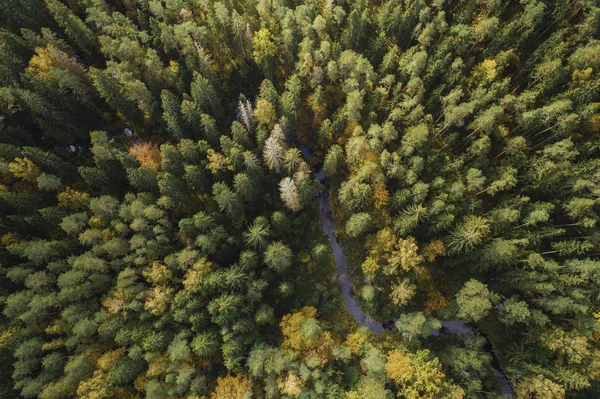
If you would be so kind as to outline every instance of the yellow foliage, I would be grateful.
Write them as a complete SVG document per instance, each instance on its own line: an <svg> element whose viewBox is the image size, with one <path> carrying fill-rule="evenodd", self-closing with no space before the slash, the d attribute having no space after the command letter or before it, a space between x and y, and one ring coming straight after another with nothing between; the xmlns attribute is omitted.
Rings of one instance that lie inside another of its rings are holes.
<svg viewBox="0 0 600 399"><path fill-rule="evenodd" d="M400 261L400 265L405 271L409 271L414 270L423 262L423 257L418 254L418 247L416 239L413 237L409 237L406 239L401 239L398 241L397 248L399 253Z"/></svg>
<svg viewBox="0 0 600 399"><path fill-rule="evenodd" d="M277 54L277 47L272 39L272 35L270 31L266 28L262 28L254 34L252 40L253 56L257 64L267 68Z"/></svg>
<svg viewBox="0 0 600 399"><path fill-rule="evenodd" d="M360 353L362 344L366 341L367 337L363 334L361 332L357 331L348 335L346 338L345 345L349 347L351 351L352 354L357 355Z"/></svg>
<svg viewBox="0 0 600 399"><path fill-rule="evenodd" d="M172 74L176 74L180 72L178 71L180 70L178 62L174 60L170 60L169 65L169 69Z"/></svg>
<svg viewBox="0 0 600 399"><path fill-rule="evenodd" d="M377 263L373 257L369 256L368 256L362 264L361 266L362 270L365 275L374 275L380 268L379 264Z"/></svg>
<svg viewBox="0 0 600 399"><path fill-rule="evenodd" d="M496 78L497 74L496 68L497 64L495 60L493 59L486 59L481 63L481 67L488 81L492 81Z"/></svg>
<svg viewBox="0 0 600 399"><path fill-rule="evenodd" d="M418 282L421 283L431 280L432 277L431 272L427 267L423 266L417 270L418 276Z"/></svg>
<svg viewBox="0 0 600 399"><path fill-rule="evenodd" d="M380 209L387 207L389 200L389 193L386 188L385 184L375 184L373 193L374 203L375 208Z"/></svg>
<svg viewBox="0 0 600 399"><path fill-rule="evenodd" d="M302 328L302 322L310 318L315 318L317 314L316 308L312 307L305 307L294 313L288 314L283 316L280 325L281 330L284 336L284 340L281 346L285 348L290 348L299 351L303 351L307 346L307 341L311 340L303 336L301 326Z"/></svg>
<svg viewBox="0 0 600 399"><path fill-rule="evenodd" d="M70 88L77 92L78 90L75 86L71 86L57 75L53 75L53 69L62 70L67 70L71 73L77 75L80 79L87 80L86 71L84 67L66 53L49 44L45 47L37 47L33 56L30 60L26 72L47 81L56 80L61 80L61 86L66 83Z"/></svg>
<svg viewBox="0 0 600 399"><path fill-rule="evenodd" d="M376 165L380 165L380 154L376 153L378 152L371 151L367 151L364 158L364 163L370 162Z"/></svg>
<svg viewBox="0 0 600 399"><path fill-rule="evenodd" d="M67 186L66 191L58 193L57 197L58 201L58 205L64 207L76 210L84 209L88 202L90 197L88 193L77 191Z"/></svg>
<svg viewBox="0 0 600 399"><path fill-rule="evenodd" d="M96 216L92 216L88 221L88 224L91 228L95 228L100 229L103 225L102 219L100 217Z"/></svg>
<svg viewBox="0 0 600 399"><path fill-rule="evenodd" d="M161 158L160 151L158 145L151 143L135 143L128 150L129 154L138 160L142 166L154 169L155 170L159 170L161 165Z"/></svg>
<svg viewBox="0 0 600 399"><path fill-rule="evenodd" d="M128 307L122 291L118 290L113 294L102 301L102 305L107 309L108 313L112 314L116 314L120 313L126 315Z"/></svg>
<svg viewBox="0 0 600 399"><path fill-rule="evenodd" d="M475 27L485 18L485 14L481 12L480 12L473 16L473 18L471 24L472 27Z"/></svg>
<svg viewBox="0 0 600 399"><path fill-rule="evenodd" d="M125 355L126 349L125 347L107 352L101 355L97 362L99 368L104 371L108 371L115 367L119 360Z"/></svg>
<svg viewBox="0 0 600 399"><path fill-rule="evenodd" d="M20 329L17 327L9 327L0 333L0 349L9 349L5 347L18 333Z"/></svg>
<svg viewBox="0 0 600 399"><path fill-rule="evenodd" d="M219 377L217 380L217 385L215 389L211 394L211 399L243 399L252 388L252 384L249 379L242 375L233 376L229 375L225 377Z"/></svg>
<svg viewBox="0 0 600 399"><path fill-rule="evenodd" d="M525 378L518 383L515 390L515 399L561 399L565 398L565 389L561 386L548 379L541 375L537 375L537 376Z"/></svg>
<svg viewBox="0 0 600 399"><path fill-rule="evenodd" d="M593 69L591 68L587 68L583 70L581 70L577 69L573 71L572 78L573 82L576 83L584 83L589 80L593 73Z"/></svg>
<svg viewBox="0 0 600 399"><path fill-rule="evenodd" d="M407 279L403 279L399 284L392 284L392 292L390 293L390 297L393 303L397 306L401 307L405 306L416 293L416 286L410 283Z"/></svg>
<svg viewBox="0 0 600 399"><path fill-rule="evenodd" d="M28 67L25 69L29 73L35 75L45 80L50 80L50 69L54 64L55 60L53 56L51 55L50 50L54 49L53 45L48 45L46 48L38 47L35 49L35 53L31 59L30 59Z"/></svg>
<svg viewBox="0 0 600 399"><path fill-rule="evenodd" d="M277 117L275 110L272 104L268 100L264 99L259 99L256 104L253 114L258 122L272 128L276 121Z"/></svg>
<svg viewBox="0 0 600 399"><path fill-rule="evenodd" d="M116 236L116 232L113 230L107 228L102 230L102 234L103 240L107 241L112 239Z"/></svg>
<svg viewBox="0 0 600 399"><path fill-rule="evenodd" d="M148 374L142 373L138 375L134 381L134 387L138 392L142 392L144 391L149 380L149 379L147 375Z"/></svg>
<svg viewBox="0 0 600 399"><path fill-rule="evenodd" d="M374 242L370 243L371 245L370 255L379 262L383 260L389 253L393 251L397 240L396 236L388 226L386 228L379 230L376 235Z"/></svg>
<svg viewBox="0 0 600 399"><path fill-rule="evenodd" d="M387 362L384 369L388 378L395 382L397 384L403 384L412 379L414 371L411 364L411 360L405 351L397 350L392 350L387 357Z"/></svg>
<svg viewBox="0 0 600 399"><path fill-rule="evenodd" d="M588 129L589 133L596 133L600 132L600 114L595 114L593 115L592 115Z"/></svg>
<svg viewBox="0 0 600 399"><path fill-rule="evenodd" d="M202 283L205 277L212 271L213 267L212 263L205 258L200 258L194 265L187 270L185 278L183 281L184 290L194 293L199 292Z"/></svg>
<svg viewBox="0 0 600 399"><path fill-rule="evenodd" d="M281 318L281 323L278 324L284 337L283 343L280 345L285 348L290 348L299 351L306 349L306 339L302 333L302 322L307 319L313 318L317 316L317 309L311 306L306 306L295 313L287 314Z"/></svg>
<svg viewBox="0 0 600 399"><path fill-rule="evenodd" d="M409 237L405 239L399 239L397 242L395 251L388 257L388 265L384 268L384 272L389 275L396 274L399 265L405 272L414 271L419 272L421 268L420 266L424 259L421 255L418 254L418 247L416 239L413 237Z"/></svg>
<svg viewBox="0 0 600 399"><path fill-rule="evenodd" d="M463 389L460 386L451 384L447 384L446 392L445 392L443 397L449 399L461 399L465 398L465 393Z"/></svg>
<svg viewBox="0 0 600 399"><path fill-rule="evenodd" d="M166 373L168 366L169 362L168 355L164 354L155 358L149 362L148 367L145 374L149 378L154 378Z"/></svg>
<svg viewBox="0 0 600 399"><path fill-rule="evenodd" d="M67 328L66 322L61 319L62 320L56 320L45 328L45 332L48 334L62 334L66 332L68 327Z"/></svg>
<svg viewBox="0 0 600 399"><path fill-rule="evenodd" d="M387 227L378 231L374 239L369 239L366 244L366 248L370 248L369 255L362 265L364 274L375 274L379 269L379 265L383 265L383 272L388 275L393 275L398 273L398 267L402 268L406 272L414 271L420 274L424 273L422 263L425 258L417 253L419 249L415 237L410 237L403 239L398 239L389 227ZM429 256L445 253L445 249L441 242L430 242L429 251Z"/></svg>
<svg viewBox="0 0 600 399"><path fill-rule="evenodd" d="M464 397L464 391L460 387L453 384L446 377L442 371L438 358L429 359L429 351L425 350L419 351L415 353L410 353L398 350L394 350L388 354L388 361L384 368L388 377L394 381L398 390L398 396L408 399L436 399L440 398L453 399L460 399Z"/></svg>
<svg viewBox="0 0 600 399"><path fill-rule="evenodd" d="M45 342L42 346L42 350L45 351L52 351L62 347L64 344L63 340L59 338L55 339L51 340L53 341Z"/></svg>
<svg viewBox="0 0 600 399"><path fill-rule="evenodd" d="M150 290L150 293L146 300L144 305L144 309L148 311L152 314L156 316L161 316L167 309L173 289L169 287L161 286L155 286Z"/></svg>
<svg viewBox="0 0 600 399"><path fill-rule="evenodd" d="M281 393L285 395L295 397L299 397L303 391L305 384L296 371L290 371L285 378L279 376L278 383L278 387Z"/></svg>
<svg viewBox="0 0 600 399"><path fill-rule="evenodd" d="M5 234L0 237L0 244L2 247L6 247L10 245L15 244L21 241L17 235L17 234L13 232L10 232Z"/></svg>
<svg viewBox="0 0 600 399"><path fill-rule="evenodd" d="M380 108L385 107L389 100L389 89L383 86L378 86L375 88L375 92L379 94L378 99L378 107Z"/></svg>
<svg viewBox="0 0 600 399"><path fill-rule="evenodd" d="M313 307L305 307L296 312L283 316L280 325L281 330L284 336L284 340L281 346L284 348L290 348L303 357L307 357L311 356L319 359L323 366L332 358L331 347L335 344L329 331L319 331L318 337L306 337L302 331L302 325L305 320L317 317L317 310Z"/></svg>
<svg viewBox="0 0 600 399"><path fill-rule="evenodd" d="M304 355L306 357L315 357L321 361L321 366L325 366L332 358L332 352L331 350L335 343L329 331L321 331L319 334L318 339L314 340L312 347L308 349Z"/></svg>
<svg viewBox="0 0 600 399"><path fill-rule="evenodd" d="M433 288L427 291L427 299L424 306L424 313L428 315L434 311L450 304L450 300L443 296L439 290Z"/></svg>
<svg viewBox="0 0 600 399"><path fill-rule="evenodd" d="M442 241L438 239L434 239L425 245L423 249L422 253L425 259L430 262L434 262L437 256L446 256L446 249Z"/></svg>
<svg viewBox="0 0 600 399"><path fill-rule="evenodd" d="M8 164L9 170L15 177L20 178L26 181L31 182L35 182L40 170L32 161L27 158L18 158L18 157Z"/></svg>
<svg viewBox="0 0 600 399"><path fill-rule="evenodd" d="M110 384L108 382L106 373L97 369L91 378L80 382L77 391L78 397L82 399L103 399L113 397L114 394Z"/></svg>
<svg viewBox="0 0 600 399"><path fill-rule="evenodd" d="M216 174L221 171L225 171L228 170L233 171L234 169L229 158L219 152L214 151L213 149L209 149L207 153L208 165L207 163L206 168L210 170L212 174Z"/></svg>
<svg viewBox="0 0 600 399"><path fill-rule="evenodd" d="M588 368L589 372L589 375L590 379L596 380L600 379L600 350L595 349L593 353L592 354L590 363Z"/></svg>
<svg viewBox="0 0 600 399"><path fill-rule="evenodd" d="M155 261L150 269L143 272L143 275L149 283L162 284L167 283L172 277L172 272L163 264L157 261Z"/></svg>
<svg viewBox="0 0 600 399"><path fill-rule="evenodd" d="M360 127L357 123L353 121L348 121L345 128L343 134L338 137L338 144L339 144L343 146L348 140L351 137L353 132L354 132L355 128Z"/></svg>
<svg viewBox="0 0 600 399"><path fill-rule="evenodd" d="M571 363L579 364L588 362L586 362L591 354L589 342L587 337L581 334L575 329L569 332L567 332L559 328L554 328L549 332L544 333L541 338L541 342L548 348L553 351L566 355Z"/></svg>
<svg viewBox="0 0 600 399"><path fill-rule="evenodd" d="M360 397L357 391L347 391L349 392L345 392L345 399L360 399Z"/></svg>
<svg viewBox="0 0 600 399"><path fill-rule="evenodd" d="M320 98L314 93L308 97L308 101L311 105L315 117L315 121L319 124L327 117L327 104L324 100L324 98Z"/></svg>

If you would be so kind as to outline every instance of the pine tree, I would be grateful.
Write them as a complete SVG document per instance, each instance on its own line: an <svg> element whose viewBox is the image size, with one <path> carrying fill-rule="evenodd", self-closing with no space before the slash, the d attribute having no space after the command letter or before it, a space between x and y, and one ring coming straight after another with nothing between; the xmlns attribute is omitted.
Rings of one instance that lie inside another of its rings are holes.
<svg viewBox="0 0 600 399"><path fill-rule="evenodd" d="M263 156L266 163L269 168L278 172L279 172L283 164L284 153L287 149L287 145L283 131L280 126L276 124L270 136L265 142L263 150Z"/></svg>
<svg viewBox="0 0 600 399"><path fill-rule="evenodd" d="M70 38L81 48L90 52L95 50L96 44L95 38L91 30L86 26L82 20L78 17L67 7L58 1L56 0L46 0L46 6L56 21L65 31Z"/></svg>
<svg viewBox="0 0 600 399"><path fill-rule="evenodd" d="M300 198L300 194L296 185L293 179L286 177L281 180L279 184L280 195L282 200L287 207L293 211L299 211L303 206Z"/></svg>
<svg viewBox="0 0 600 399"><path fill-rule="evenodd" d="M0 297L4 306L0 326L0 396L54 398L143 397L242 397L263 392L265 396L345 398L497 396L510 385L496 383L487 348L493 351L519 397L596 397L598 382L598 209L600 108L599 7L593 2L526 1L521 8L498 2L353 1L289 2L259 0L253 8L241 3L184 1L2 1L0 7ZM392 319L408 346L400 348L393 337L384 345L339 319L334 302L327 301L331 271L327 238L318 227L337 234L350 271L351 287L362 310L356 321L377 332L381 321ZM434 316L467 320L491 338L470 334L426 338L435 352L422 350L422 339L441 327ZM298 140L311 149L311 168L324 167L323 187L290 140Z"/></svg>
<svg viewBox="0 0 600 399"><path fill-rule="evenodd" d="M367 233L372 227L372 220L371 216L367 213L358 213L352 215L348 220L346 224L346 234L351 237L356 238L361 236Z"/></svg>
<svg viewBox="0 0 600 399"><path fill-rule="evenodd" d="M243 205L239 198L239 196L226 185L223 183L215 183L212 189L214 197L218 204L221 211L225 212L226 215L232 219L236 219L242 215L244 210Z"/></svg>
<svg viewBox="0 0 600 399"><path fill-rule="evenodd" d="M460 309L459 316L474 321L478 321L484 317L491 310L493 303L497 302L499 298L498 295L493 293L488 290L487 286L474 279L470 279L464 286L457 295L457 303Z"/></svg>
<svg viewBox="0 0 600 399"><path fill-rule="evenodd" d="M245 241L248 246L255 248L261 248L265 247L267 243L268 237L272 235L268 221L263 217L258 217L248 229L245 235Z"/></svg>
<svg viewBox="0 0 600 399"><path fill-rule="evenodd" d="M223 108L218 93L208 79L199 73L195 72L193 80L190 87L191 95L200 110L211 113L213 117L219 119L223 117Z"/></svg>

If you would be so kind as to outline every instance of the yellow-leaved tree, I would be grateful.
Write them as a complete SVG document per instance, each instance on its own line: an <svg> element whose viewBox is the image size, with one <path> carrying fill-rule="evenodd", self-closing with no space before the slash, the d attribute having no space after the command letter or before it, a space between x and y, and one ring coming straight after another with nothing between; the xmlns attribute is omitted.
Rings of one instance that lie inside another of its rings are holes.
<svg viewBox="0 0 600 399"><path fill-rule="evenodd" d="M284 348L289 348L293 350L302 358L313 357L317 359L324 365L332 358L331 348L335 344L329 331L325 331L321 329L316 319L317 311L314 307L304 307L298 311L284 316L280 324L281 330L284 336L284 340L281 346Z"/></svg>
<svg viewBox="0 0 600 399"><path fill-rule="evenodd" d="M520 381L515 390L515 399L561 399L565 398L565 389L561 386L548 379L541 375L526 378Z"/></svg>
<svg viewBox="0 0 600 399"><path fill-rule="evenodd" d="M441 398L452 399L463 399L465 394L462 388L454 384L445 375L441 368L441 364L437 358L430 358L430 354L428 350L421 350L413 354L402 350L394 350L388 353L385 368L386 375L393 381L397 388L398 392L398 396L408 399L437 399Z"/></svg>
<svg viewBox="0 0 600 399"><path fill-rule="evenodd" d="M217 384L210 397L212 399L244 399L251 390L252 388L252 384L246 376L242 375L237 375L235 376L229 375L225 377L219 377L217 380Z"/></svg>

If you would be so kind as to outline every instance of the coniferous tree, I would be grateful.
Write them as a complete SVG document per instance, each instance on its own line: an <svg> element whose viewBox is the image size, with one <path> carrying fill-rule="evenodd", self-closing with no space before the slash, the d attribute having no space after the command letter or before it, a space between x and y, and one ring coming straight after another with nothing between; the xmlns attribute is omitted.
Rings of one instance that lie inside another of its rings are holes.
<svg viewBox="0 0 600 399"><path fill-rule="evenodd" d="M499 397L501 384L516 397L595 397L599 396L598 209L600 107L599 6L591 1L425 2L258 2L251 7L240 3L190 1L6 0L0 3L0 383L1 397L84 398L242 397L246 396L331 398L436 397ZM377 340L349 321L338 284L356 294L347 308L366 329L398 329ZM460 319L469 323L469 333L451 334ZM511 383L495 379L499 365Z"/></svg>

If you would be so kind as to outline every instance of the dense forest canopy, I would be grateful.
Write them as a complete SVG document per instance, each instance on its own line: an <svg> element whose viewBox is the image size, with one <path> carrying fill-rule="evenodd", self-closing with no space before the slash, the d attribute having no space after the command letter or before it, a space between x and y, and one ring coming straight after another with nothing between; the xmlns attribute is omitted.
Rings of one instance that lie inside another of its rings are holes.
<svg viewBox="0 0 600 399"><path fill-rule="evenodd" d="M595 0L302 0L0 0L0 398L365 399L402 398L503 398L497 370L506 373L516 399L599 398L600 390L600 4ZM395 324L379 336L360 326L345 309L329 241L321 229L318 194L326 190L356 299L372 319ZM469 321L473 333L438 334L443 321ZM312 173L322 169L326 177L323 184ZM314 156L306 157L298 147L310 147Z"/></svg>

